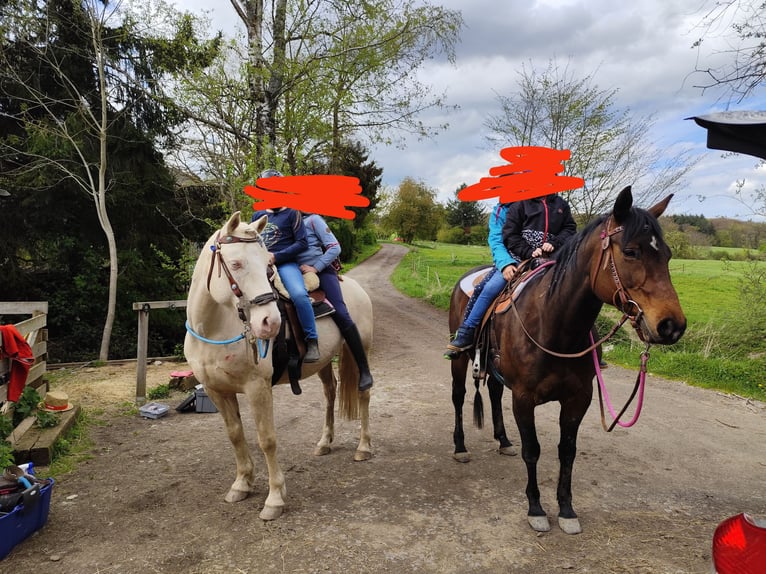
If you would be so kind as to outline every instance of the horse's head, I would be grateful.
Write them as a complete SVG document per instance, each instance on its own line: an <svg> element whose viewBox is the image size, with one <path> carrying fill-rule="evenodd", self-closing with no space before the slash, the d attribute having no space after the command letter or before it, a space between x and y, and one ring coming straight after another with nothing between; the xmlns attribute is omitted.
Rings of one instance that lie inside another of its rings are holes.
<svg viewBox="0 0 766 574"><path fill-rule="evenodd" d="M269 278L274 271L269 263L270 255L260 235L267 222L265 215L253 223L247 224L241 221L240 212L235 212L221 229L211 237L210 246L211 256L207 285L210 294L219 304L231 306L240 319L249 326L250 332L259 339L271 339L278 333L281 323L280 315L276 302L276 296Z"/></svg>
<svg viewBox="0 0 766 574"><path fill-rule="evenodd" d="M647 210L634 207L631 188L627 187L620 192L615 202L612 214L605 219L601 232L601 255L598 269L594 270L592 277L594 292L603 300L611 303L635 319L645 340L650 343L671 344L679 340L686 328L686 319L671 281L668 267L672 252L664 240L657 219L664 211L673 195L667 197Z"/></svg>

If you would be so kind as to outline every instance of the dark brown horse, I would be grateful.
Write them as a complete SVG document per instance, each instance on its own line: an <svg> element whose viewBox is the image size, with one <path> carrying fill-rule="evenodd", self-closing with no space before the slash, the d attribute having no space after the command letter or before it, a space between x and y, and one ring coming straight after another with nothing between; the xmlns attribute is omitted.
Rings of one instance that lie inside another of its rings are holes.
<svg viewBox="0 0 766 574"><path fill-rule="evenodd" d="M686 320L669 275L670 249L664 241L657 219L664 211L672 195L647 210L634 207L631 190L628 186L617 197L612 213L590 223L555 254L554 263L529 281L515 302L516 309L494 314L489 333L487 371L495 439L499 440L501 452L508 452L511 446L505 432L502 411L503 383L512 391L514 417L520 434L523 459L527 468L528 521L536 531L546 531L551 528L541 503L537 479L537 462L541 452L535 426L535 406L552 401L560 402L560 440L558 448L560 467L557 490L559 526L569 535L581 532L579 521L572 506L571 483L578 428L591 402L596 367L590 353L581 355L591 344L590 333L604 303L613 305L629 316L646 344L674 344L685 332ZM455 460L468 461L470 456L465 446L462 417L468 363L474 358L474 350L468 350L452 362L452 398L455 411ZM460 323L468 299L458 284L453 291L450 312L450 330L454 332ZM479 426L483 416L478 384L473 416ZM581 356L561 357L557 354Z"/></svg>

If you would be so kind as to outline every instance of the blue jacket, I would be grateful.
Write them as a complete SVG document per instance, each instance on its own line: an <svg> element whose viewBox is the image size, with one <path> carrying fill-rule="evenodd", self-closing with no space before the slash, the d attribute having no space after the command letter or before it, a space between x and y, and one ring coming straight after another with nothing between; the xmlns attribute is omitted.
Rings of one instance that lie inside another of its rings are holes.
<svg viewBox="0 0 766 574"><path fill-rule="evenodd" d="M301 265L306 264L314 267L319 273L327 268L333 260L340 256L341 250L340 244L321 215L312 214L305 217L303 221L307 234L308 244L308 248L298 255L297 262Z"/></svg>
<svg viewBox="0 0 766 574"><path fill-rule="evenodd" d="M502 232L506 219L507 212L509 204L498 203L493 209L489 216L489 225L488 242L496 268L501 271L508 265L515 265L519 262L511 256L503 241L503 236Z"/></svg>
<svg viewBox="0 0 766 574"><path fill-rule="evenodd" d="M253 215L250 221L255 221L264 215L268 215L268 222L261 235L267 248L274 256L276 265L287 262L296 262L298 255L305 251L308 246L307 234L304 227L301 212L288 208L281 208L274 210L258 210Z"/></svg>

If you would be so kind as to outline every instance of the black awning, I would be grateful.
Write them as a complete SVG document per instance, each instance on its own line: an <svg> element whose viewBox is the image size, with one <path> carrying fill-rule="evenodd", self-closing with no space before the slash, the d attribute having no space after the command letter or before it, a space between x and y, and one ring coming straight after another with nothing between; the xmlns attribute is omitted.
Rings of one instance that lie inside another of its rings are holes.
<svg viewBox="0 0 766 574"><path fill-rule="evenodd" d="M692 119L699 125L708 130L707 141L707 148L747 154L761 158L766 160L766 111L727 111L686 118Z"/></svg>

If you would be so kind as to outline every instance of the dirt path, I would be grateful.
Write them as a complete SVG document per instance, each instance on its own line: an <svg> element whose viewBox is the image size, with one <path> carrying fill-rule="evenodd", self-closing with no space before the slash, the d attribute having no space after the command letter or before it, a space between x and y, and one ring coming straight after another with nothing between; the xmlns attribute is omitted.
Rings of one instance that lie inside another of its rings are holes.
<svg viewBox="0 0 766 574"><path fill-rule="evenodd" d="M353 463L358 423L339 421L332 455L318 458L311 451L321 432L323 398L318 378L303 382L304 394L295 398L284 385L275 390L280 460L287 477L288 507L281 519L267 524L257 518L266 492L262 457L257 457L262 482L256 495L234 506L222 500L235 472L233 455L218 414L171 414L157 421L122 415L110 408L100 417L108 423L93 428L93 458L56 481L48 524L0 563L2 573L254 573L258 572L419 573L710 573L710 539L717 523L744 510L765 517L766 413L765 406L649 376L645 410L635 428L601 431L596 398L582 426L573 482L574 503L585 532L569 537L556 527L549 533L538 535L526 524L525 472L522 458L499 456L490 429L465 428L473 462L461 465L452 460L452 412L448 363L440 355L447 336L446 314L398 294L385 279L401 257L405 248L386 244L378 255L350 272L370 292L375 310L375 339L371 362L375 382L371 407L374 459ZM77 382L61 385L86 407L106 407L134 397L135 372L130 368L105 367L81 373ZM555 518L557 405L538 408L538 426L542 451L539 472L543 503ZM613 367L604 372L615 403L627 396L636 373ZM149 385L165 382L177 365L150 366ZM508 404L505 419L512 442L519 443ZM255 446L253 423L245 416L247 435Z"/></svg>

